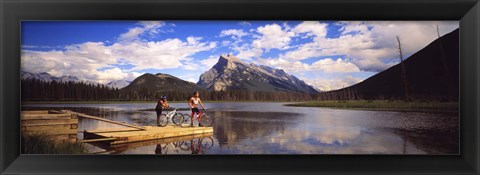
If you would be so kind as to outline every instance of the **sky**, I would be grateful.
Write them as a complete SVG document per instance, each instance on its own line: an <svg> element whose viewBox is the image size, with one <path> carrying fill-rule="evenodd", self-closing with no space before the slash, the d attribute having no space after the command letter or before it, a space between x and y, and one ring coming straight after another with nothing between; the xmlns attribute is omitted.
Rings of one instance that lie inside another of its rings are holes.
<svg viewBox="0 0 480 175"><path fill-rule="evenodd" d="M400 38L402 45L402 51L405 58L422 49L437 38L437 25L441 36L459 28L459 21L23 21L21 25L22 35L21 70L36 73L46 72L55 76L72 75L84 80L105 83L116 80L132 80L145 73L167 73L187 81L197 82L201 74L211 68L218 60L220 54L231 54L247 62L280 69L301 79L307 83L321 90L337 89L355 84L398 63L400 61L396 36Z"/></svg>

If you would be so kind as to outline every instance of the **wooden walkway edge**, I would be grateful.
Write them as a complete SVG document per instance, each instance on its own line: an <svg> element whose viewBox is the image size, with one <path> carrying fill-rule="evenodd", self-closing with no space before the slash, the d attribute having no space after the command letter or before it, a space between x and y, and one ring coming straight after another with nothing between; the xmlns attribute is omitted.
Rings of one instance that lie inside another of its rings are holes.
<svg viewBox="0 0 480 175"><path fill-rule="evenodd" d="M86 130L83 135L85 140L99 139L106 139L103 141L111 145L143 141L160 139L177 137L186 136L196 135L211 134L213 133L213 127L197 127L187 128L179 126L169 125L164 127L149 126L145 126L146 130L142 130L132 131L127 128L119 129L115 131L107 132L104 130Z"/></svg>
<svg viewBox="0 0 480 175"><path fill-rule="evenodd" d="M71 111L69 110L61 110L61 112L69 114L77 114L78 117L87 118L101 121L105 122L119 125L128 127L133 128L140 130L147 130L143 127L129 124L126 123L118 122L111 120L110 120L103 118L98 117L85 114Z"/></svg>

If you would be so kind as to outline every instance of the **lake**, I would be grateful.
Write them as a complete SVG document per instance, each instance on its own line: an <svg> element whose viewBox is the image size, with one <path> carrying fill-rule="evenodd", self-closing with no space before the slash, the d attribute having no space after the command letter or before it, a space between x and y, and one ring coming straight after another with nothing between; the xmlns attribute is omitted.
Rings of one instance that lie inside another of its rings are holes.
<svg viewBox="0 0 480 175"><path fill-rule="evenodd" d="M285 103L257 102L214 102L204 104L208 110L207 114L214 117L214 133L196 138L183 138L147 141L128 144L113 147L109 146L87 144L91 153L118 154L459 154L459 117L457 113L394 112L305 107L294 107L284 106ZM123 103L101 104L22 104L22 110L41 109L57 110L66 109L97 116L117 121L140 125L156 125L155 102L150 103ZM121 128L121 126L84 118L79 118L79 130L84 130L108 128ZM171 103L171 106L178 108L187 108L187 103ZM178 111L182 113L190 113L190 111ZM78 133L79 139L83 138L82 134Z"/></svg>

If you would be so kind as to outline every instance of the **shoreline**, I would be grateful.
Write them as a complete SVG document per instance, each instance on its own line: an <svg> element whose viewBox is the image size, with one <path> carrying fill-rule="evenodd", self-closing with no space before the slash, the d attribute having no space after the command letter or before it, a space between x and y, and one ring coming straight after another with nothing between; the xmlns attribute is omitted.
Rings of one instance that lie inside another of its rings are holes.
<svg viewBox="0 0 480 175"><path fill-rule="evenodd" d="M359 110L382 111L410 112L441 112L446 113L455 112L459 112L459 102L447 102L429 101L425 102L415 101L411 102L399 101L373 100L372 101L362 100L352 100L350 101L316 101L293 103L286 104L283 106L300 107L321 107L337 109Z"/></svg>
<svg viewBox="0 0 480 175"><path fill-rule="evenodd" d="M113 104L132 103L155 103L158 101L24 101L26 102L21 102L21 104ZM307 101L235 101L231 100L233 101L201 101L204 103L214 103L229 102L246 103L250 102L263 103L296 103L309 102ZM187 103L186 99L185 101L167 101L170 103Z"/></svg>
<svg viewBox="0 0 480 175"><path fill-rule="evenodd" d="M291 101L204 101L204 103L220 103L224 102L247 103L287 103L282 106L297 107L319 107L336 109L357 110L382 111L412 112L441 112L446 113L455 112L459 112L459 102L420 101L414 101L410 102L402 101L373 100L350 100L348 101L297 101L299 102ZM30 101L28 102L22 102L21 105L38 104L124 104L129 103L146 104L150 103L151 104L156 103L156 101ZM169 101L169 103L186 103L186 101Z"/></svg>

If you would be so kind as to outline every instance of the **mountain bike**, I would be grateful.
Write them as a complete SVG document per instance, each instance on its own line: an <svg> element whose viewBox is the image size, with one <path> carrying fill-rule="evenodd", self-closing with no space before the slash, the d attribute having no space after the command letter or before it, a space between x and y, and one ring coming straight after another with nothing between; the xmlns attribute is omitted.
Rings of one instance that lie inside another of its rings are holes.
<svg viewBox="0 0 480 175"><path fill-rule="evenodd" d="M185 151L192 151L192 153L194 152L197 154L201 154L206 152L204 151L210 150L214 145L214 141L212 137L205 137L203 138L199 138L191 140L183 141L182 142L180 148L181 149Z"/></svg>
<svg viewBox="0 0 480 175"><path fill-rule="evenodd" d="M205 115L206 111L204 108L201 117L201 119L199 125L201 124L202 125L205 127L209 127L213 125L214 120L212 116L210 115ZM181 126L185 127L189 127L192 122L192 120L191 122L192 116L189 114L184 114L183 120ZM197 120L193 120L195 121L193 123L195 124Z"/></svg>
<svg viewBox="0 0 480 175"><path fill-rule="evenodd" d="M184 121L184 114L178 113L177 112L177 108L175 108L175 109L171 111L166 114L161 114L159 120L159 125L163 127L164 127L170 122L176 125L181 125Z"/></svg>
<svg viewBox="0 0 480 175"><path fill-rule="evenodd" d="M155 149L155 153L158 154L175 154L182 153L179 151L190 151L194 152L198 154L201 154L208 150L210 150L214 145L214 141L212 137L203 137L205 138L201 138L190 140L181 141L168 143L158 144L157 145Z"/></svg>

